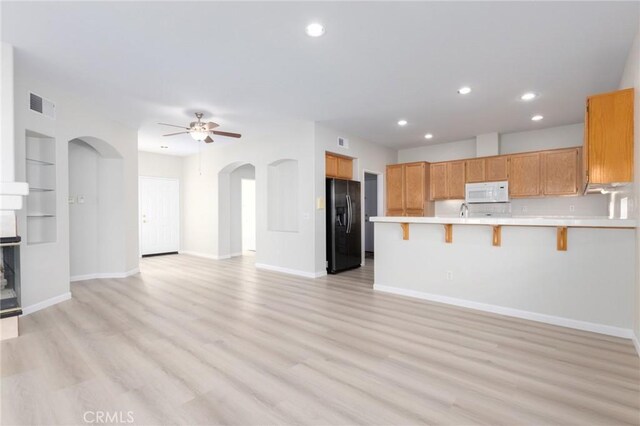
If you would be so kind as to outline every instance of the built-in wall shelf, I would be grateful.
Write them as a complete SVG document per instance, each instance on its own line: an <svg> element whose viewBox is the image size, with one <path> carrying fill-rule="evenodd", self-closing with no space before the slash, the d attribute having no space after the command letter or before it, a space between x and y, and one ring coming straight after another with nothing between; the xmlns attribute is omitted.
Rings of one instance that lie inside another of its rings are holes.
<svg viewBox="0 0 640 426"><path fill-rule="evenodd" d="M29 185L29 194L27 198L27 220L26 239L28 245L51 243L56 241L57 218L56 213L56 140L52 137L28 130L25 132L26 164L26 179Z"/></svg>
<svg viewBox="0 0 640 426"><path fill-rule="evenodd" d="M46 166L55 165L55 163L45 161L37 159L27 158L26 157L26 161L27 165L37 165Z"/></svg>

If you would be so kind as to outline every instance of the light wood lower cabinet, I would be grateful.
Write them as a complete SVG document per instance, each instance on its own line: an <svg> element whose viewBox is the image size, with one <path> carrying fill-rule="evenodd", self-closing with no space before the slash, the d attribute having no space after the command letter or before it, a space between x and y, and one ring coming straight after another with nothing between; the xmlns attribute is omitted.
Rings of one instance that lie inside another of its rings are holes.
<svg viewBox="0 0 640 426"><path fill-rule="evenodd" d="M534 153L518 154L510 155L509 168L509 193L511 198L528 197L535 197L541 195L541 155L538 151Z"/></svg>
<svg viewBox="0 0 640 426"><path fill-rule="evenodd" d="M582 151L578 148L550 151L542 153L542 193L545 195L573 195L578 193L579 189L579 181L581 177L580 168L581 160L580 156Z"/></svg>
<svg viewBox="0 0 640 426"><path fill-rule="evenodd" d="M387 216L424 216L433 215L434 208L433 204L429 199L429 163L423 162L388 165L386 173L387 211Z"/></svg>

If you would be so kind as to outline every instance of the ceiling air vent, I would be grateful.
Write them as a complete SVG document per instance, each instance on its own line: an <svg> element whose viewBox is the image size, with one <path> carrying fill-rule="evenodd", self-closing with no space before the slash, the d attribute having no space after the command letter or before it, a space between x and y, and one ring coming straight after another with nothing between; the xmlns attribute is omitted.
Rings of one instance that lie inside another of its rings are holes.
<svg viewBox="0 0 640 426"><path fill-rule="evenodd" d="M348 149L349 147L349 143L348 139L340 137L337 138L337 143L338 147L345 149Z"/></svg>
<svg viewBox="0 0 640 426"><path fill-rule="evenodd" d="M51 101L44 98L36 94L29 92L29 100L30 110L41 114L52 119L55 119L55 104Z"/></svg>

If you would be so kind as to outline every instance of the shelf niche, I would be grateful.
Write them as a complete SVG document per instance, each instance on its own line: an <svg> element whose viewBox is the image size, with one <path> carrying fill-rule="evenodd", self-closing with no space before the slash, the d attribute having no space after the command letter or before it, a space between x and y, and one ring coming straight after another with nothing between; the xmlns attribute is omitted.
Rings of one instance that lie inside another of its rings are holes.
<svg viewBox="0 0 640 426"><path fill-rule="evenodd" d="M29 185L29 193L26 204L27 218L27 245L51 243L55 242L57 237L56 232L57 227L56 206L56 142L55 138L27 130L25 134L25 145L26 179Z"/></svg>

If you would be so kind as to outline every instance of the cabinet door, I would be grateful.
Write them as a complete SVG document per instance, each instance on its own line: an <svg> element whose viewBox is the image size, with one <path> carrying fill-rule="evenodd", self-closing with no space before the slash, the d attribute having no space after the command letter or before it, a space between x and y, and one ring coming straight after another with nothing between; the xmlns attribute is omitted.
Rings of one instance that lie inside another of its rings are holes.
<svg viewBox="0 0 640 426"><path fill-rule="evenodd" d="M405 209L407 210L407 214L411 213L411 215L424 215L424 207L426 191L425 185L426 183L426 176L425 178L426 167L425 163L421 162L417 163L409 163L404 165L405 193Z"/></svg>
<svg viewBox="0 0 640 426"><path fill-rule="evenodd" d="M325 158L325 168L326 172L325 173L327 177L337 177L338 175L338 158L332 155L326 153Z"/></svg>
<svg viewBox="0 0 640 426"><path fill-rule="evenodd" d="M447 198L452 199L465 199L465 161L455 161L446 163L447 165Z"/></svg>
<svg viewBox="0 0 640 426"><path fill-rule="evenodd" d="M433 200L442 200L447 198L447 163L432 163L430 166L430 186L431 184L430 199Z"/></svg>
<svg viewBox="0 0 640 426"><path fill-rule="evenodd" d="M338 171L338 177L342 179L351 180L353 175L353 163L352 159L341 157L337 157Z"/></svg>
<svg viewBox="0 0 640 426"><path fill-rule="evenodd" d="M404 198L404 179L403 164L397 164L395 165L388 165L386 169L386 186L387 216L404 216L404 207L405 203Z"/></svg>
<svg viewBox="0 0 640 426"><path fill-rule="evenodd" d="M589 97L587 103L587 118L585 122L585 142L584 153L587 157L588 173L589 184L606 184L620 182L631 182L633 178L633 157L634 153L633 138L634 127L633 118L633 103L634 89L627 89L610 93Z"/></svg>
<svg viewBox="0 0 640 426"><path fill-rule="evenodd" d="M574 195L578 193L579 165L579 148L544 152L542 154L542 175L543 181L542 190L544 195Z"/></svg>
<svg viewBox="0 0 640 426"><path fill-rule="evenodd" d="M495 157L485 158L485 173L486 181L503 181L508 180L508 156L499 156Z"/></svg>
<svg viewBox="0 0 640 426"><path fill-rule="evenodd" d="M479 159L473 159L465 161L466 171L466 182L468 183L485 182L485 161L484 157Z"/></svg>
<svg viewBox="0 0 640 426"><path fill-rule="evenodd" d="M534 153L511 155L509 163L509 190L510 196L515 198L522 197L531 197L541 195L541 167L540 163L541 153Z"/></svg>

